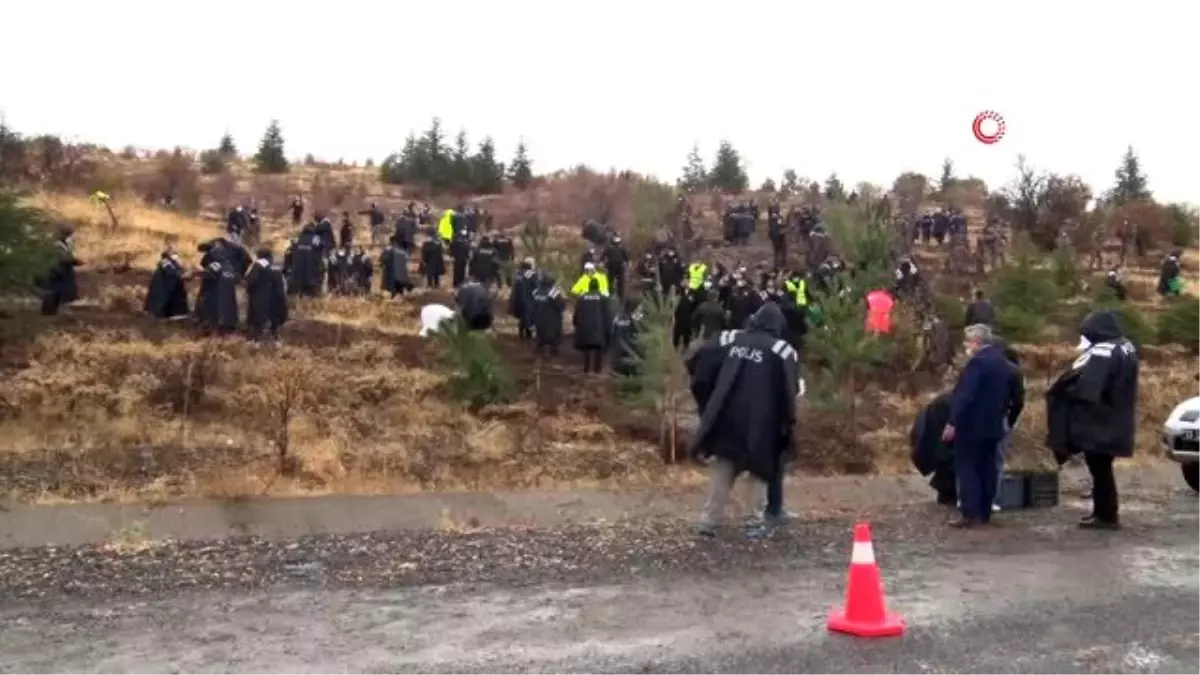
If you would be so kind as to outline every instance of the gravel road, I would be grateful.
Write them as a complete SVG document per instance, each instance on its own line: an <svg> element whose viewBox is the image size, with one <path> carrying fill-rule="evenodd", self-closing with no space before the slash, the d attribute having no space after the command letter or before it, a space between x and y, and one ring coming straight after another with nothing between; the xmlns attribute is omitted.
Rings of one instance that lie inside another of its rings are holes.
<svg viewBox="0 0 1200 675"><path fill-rule="evenodd" d="M130 540L99 547L20 548L0 552L0 670L4 672L447 672L658 672L851 672L1198 672L1198 517L1194 498L1183 492L1161 502L1128 505L1125 531L1114 533L1080 531L1075 508L1003 514L1001 527L964 533L945 528L950 513L931 505L795 523L756 543L730 533L714 541L695 540L687 523L664 519L533 529L511 528L314 536L291 540L245 538L183 543ZM866 642L826 634L823 616L840 601L855 519L870 519L891 606L908 617L911 631L902 639Z"/></svg>

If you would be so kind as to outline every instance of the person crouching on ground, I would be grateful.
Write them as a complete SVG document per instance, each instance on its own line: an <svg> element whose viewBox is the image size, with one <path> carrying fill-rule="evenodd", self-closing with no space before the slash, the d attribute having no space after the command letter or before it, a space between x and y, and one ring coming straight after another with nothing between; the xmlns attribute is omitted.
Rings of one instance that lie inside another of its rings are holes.
<svg viewBox="0 0 1200 675"><path fill-rule="evenodd" d="M1113 471L1113 459L1133 456L1136 435L1139 362L1135 347L1124 335L1116 315L1108 310L1098 310L1089 314L1081 324L1080 355L1068 370L1047 391L1047 443L1061 465L1076 453L1082 453L1092 480L1093 511L1079 522L1082 528L1115 530L1120 528L1117 488Z"/></svg>
<svg viewBox="0 0 1200 675"><path fill-rule="evenodd" d="M942 433L943 440L954 444L954 460L958 485L961 518L951 524L956 527L972 527L990 522L997 483L998 464L997 455L1005 433L1012 368L1000 347L994 344L991 329L982 323L965 328L965 350L970 356L956 384L951 400L950 418Z"/></svg>
<svg viewBox="0 0 1200 675"><path fill-rule="evenodd" d="M470 277L467 282L461 285L455 292L455 299L465 323L470 331L483 331L491 328L493 320L493 299L491 293L475 277Z"/></svg>
<svg viewBox="0 0 1200 675"><path fill-rule="evenodd" d="M798 361L796 352L782 338L786 329L786 320L777 305L769 302L751 317L745 331L724 331L698 346L687 360L692 392L700 412L700 424L691 452L695 456L713 459L709 492L701 515L698 534L712 538L726 508L736 478L743 472L749 472L757 494L746 502L751 506L746 532L749 538L763 537L767 531L763 516L761 497L776 479L790 450L798 386ZM772 501L782 502L782 494L773 496Z"/></svg>

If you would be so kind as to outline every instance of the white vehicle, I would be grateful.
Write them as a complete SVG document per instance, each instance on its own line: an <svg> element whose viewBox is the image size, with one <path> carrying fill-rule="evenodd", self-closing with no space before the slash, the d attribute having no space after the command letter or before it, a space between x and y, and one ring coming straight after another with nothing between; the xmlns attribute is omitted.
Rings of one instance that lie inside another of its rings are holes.
<svg viewBox="0 0 1200 675"><path fill-rule="evenodd" d="M1194 397L1175 406L1164 425L1162 438L1171 459L1180 463L1184 479L1193 491L1200 492L1200 428L1200 397Z"/></svg>

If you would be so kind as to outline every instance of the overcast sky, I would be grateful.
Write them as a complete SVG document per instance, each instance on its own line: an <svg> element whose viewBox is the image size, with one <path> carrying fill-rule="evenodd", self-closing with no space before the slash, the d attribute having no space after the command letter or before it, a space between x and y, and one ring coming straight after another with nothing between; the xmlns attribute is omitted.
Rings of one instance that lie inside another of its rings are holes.
<svg viewBox="0 0 1200 675"><path fill-rule="evenodd" d="M473 142L490 133L505 160L523 136L538 172L585 163L599 168L626 167L674 180L695 142L709 162L719 140L726 137L744 154L754 184L791 166L802 176L823 178L834 170L850 185L863 179L886 185L904 169L937 175L943 158L994 186L1009 181L1018 152L1039 168L1079 174L1095 187L1107 189L1126 145L1134 145L1159 199L1200 202L1196 116L1197 57L1193 46L1198 12L1187 2L1094 3L1070 0L994 2L805 2L555 1L287 2L259 0L187 2L41 0L6 4L3 14L8 30L0 45L0 108L19 131L59 133L119 147L212 147L227 129L244 152L254 146L271 117L281 120L289 156L378 160L399 147L407 133L438 115L452 132L465 126ZM1007 133L997 145L977 143L970 128L977 113L988 108L1005 117Z"/></svg>

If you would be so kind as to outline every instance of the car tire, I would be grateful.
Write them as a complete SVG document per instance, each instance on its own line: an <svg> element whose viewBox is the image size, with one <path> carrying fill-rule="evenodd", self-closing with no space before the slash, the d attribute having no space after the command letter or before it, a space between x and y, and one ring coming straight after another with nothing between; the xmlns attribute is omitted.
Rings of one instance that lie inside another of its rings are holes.
<svg viewBox="0 0 1200 675"><path fill-rule="evenodd" d="M1200 492L1200 463L1185 463L1180 466L1185 480L1189 487L1195 492Z"/></svg>

